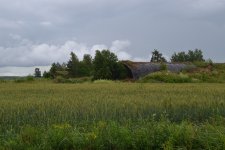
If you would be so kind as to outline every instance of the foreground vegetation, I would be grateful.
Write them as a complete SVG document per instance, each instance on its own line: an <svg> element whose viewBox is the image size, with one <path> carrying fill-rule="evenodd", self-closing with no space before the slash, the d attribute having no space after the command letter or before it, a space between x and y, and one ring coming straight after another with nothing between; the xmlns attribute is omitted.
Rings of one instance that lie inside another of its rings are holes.
<svg viewBox="0 0 225 150"><path fill-rule="evenodd" d="M57 84L47 81L33 81L28 83L12 82L0 83L0 149L104 149L225 149L225 144L225 85L223 84L156 84L100 82L77 84Z"/></svg>

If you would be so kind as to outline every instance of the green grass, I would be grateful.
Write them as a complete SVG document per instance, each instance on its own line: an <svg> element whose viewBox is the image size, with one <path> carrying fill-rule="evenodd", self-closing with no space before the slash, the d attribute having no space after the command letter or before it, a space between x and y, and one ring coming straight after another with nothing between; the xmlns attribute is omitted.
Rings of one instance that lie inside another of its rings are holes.
<svg viewBox="0 0 225 150"><path fill-rule="evenodd" d="M0 83L0 149L180 149L224 149L225 143L225 84L207 84L203 83L199 84L154 84L111 82L108 84L98 82L98 84L91 83L77 84L56 84L49 81L35 81L27 83L16 83L12 82Z"/></svg>
<svg viewBox="0 0 225 150"><path fill-rule="evenodd" d="M145 76L138 80L140 81L137 82L146 83L152 83L150 82L155 83L159 82L168 83L189 83L193 82L191 78L186 74L181 73L177 74L179 73L173 73L165 71L160 71L162 72L157 72L149 74L150 75Z"/></svg>

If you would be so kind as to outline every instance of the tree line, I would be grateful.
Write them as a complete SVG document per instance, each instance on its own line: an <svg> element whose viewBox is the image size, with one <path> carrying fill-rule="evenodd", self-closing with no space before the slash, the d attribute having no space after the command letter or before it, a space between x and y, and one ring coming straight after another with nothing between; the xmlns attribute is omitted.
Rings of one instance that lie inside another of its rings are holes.
<svg viewBox="0 0 225 150"><path fill-rule="evenodd" d="M117 55L112 52L108 51L110 50L105 50L101 51L97 50L93 59L91 55L87 54L84 55L82 60L79 60L76 54L72 52L70 54L70 58L67 63L53 63L49 71L43 73L43 77L55 79L56 77L71 78L88 77L92 77L94 80L99 79L103 79L118 80L127 78L128 74L128 73L125 66L119 61ZM204 62L205 60L203 57L203 53L201 49L197 49L193 50L189 50L188 52L181 52L175 53L171 56L170 61L173 63L177 63L192 62L199 61ZM166 63L167 61L165 57L156 49L152 52L152 58L151 56L150 62L155 63Z"/></svg>
<svg viewBox="0 0 225 150"><path fill-rule="evenodd" d="M79 60L75 53L71 52L69 61L66 63L61 63L63 64L58 63L54 63L52 64L49 72L44 72L42 77L55 79L58 76L65 78L71 78L88 77L92 76L94 80L99 79L103 79L118 80L126 78L127 74L125 73L127 72L125 67L122 63L118 61L118 57L113 53L108 50L105 50L101 51L97 50L93 59L90 54L86 54L83 56L83 60Z"/></svg>
<svg viewBox="0 0 225 150"><path fill-rule="evenodd" d="M171 56L170 61L173 63L177 63L192 62L196 62L196 61L200 62L204 62L206 60L203 58L203 54L202 50L198 49L194 49L196 50L190 50L187 52L183 51L176 53L176 52ZM156 49L152 52L152 56L150 61L153 62L167 62L167 61L163 55Z"/></svg>

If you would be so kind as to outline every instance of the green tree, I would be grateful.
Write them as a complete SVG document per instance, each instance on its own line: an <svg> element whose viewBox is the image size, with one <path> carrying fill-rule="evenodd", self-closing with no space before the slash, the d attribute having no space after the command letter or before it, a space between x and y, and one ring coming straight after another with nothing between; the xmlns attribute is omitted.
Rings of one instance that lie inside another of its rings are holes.
<svg viewBox="0 0 225 150"><path fill-rule="evenodd" d="M153 53L152 51L152 56L150 61L156 63L162 62L166 62L166 60L163 56L162 53L161 53L156 49L154 49Z"/></svg>
<svg viewBox="0 0 225 150"><path fill-rule="evenodd" d="M36 78L40 78L41 76L41 72L39 68L35 68L35 72L34 75Z"/></svg>
<svg viewBox="0 0 225 150"><path fill-rule="evenodd" d="M93 72L93 61L91 55L87 54L86 53L83 57L83 61L80 62L79 67L79 75L82 76L91 76Z"/></svg>
<svg viewBox="0 0 225 150"><path fill-rule="evenodd" d="M77 56L76 57L75 53L71 52L71 54L69 55L71 55L70 59L67 64L67 70L70 78L71 77L79 77L79 60Z"/></svg>
<svg viewBox="0 0 225 150"><path fill-rule="evenodd" d="M205 61L203 57L203 53L202 50L198 49L193 50L195 51L189 50L188 53L188 60L189 62L200 61Z"/></svg>
<svg viewBox="0 0 225 150"><path fill-rule="evenodd" d="M200 61L205 61L203 57L203 53L202 50L198 49L193 50L195 51L191 50L189 50L188 53L182 52L174 53L171 58L171 61L174 62L191 62L198 61L202 62Z"/></svg>
<svg viewBox="0 0 225 150"><path fill-rule="evenodd" d="M174 53L171 58L171 62L187 62L189 58L189 56L184 52L177 52L179 53Z"/></svg>
<svg viewBox="0 0 225 150"><path fill-rule="evenodd" d="M43 77L46 78L51 78L51 76L50 72L44 71L43 73Z"/></svg>
<svg viewBox="0 0 225 150"><path fill-rule="evenodd" d="M118 62L116 63L114 68L115 68L113 72L113 78L114 80L117 79L115 80L124 79L128 77L128 73L127 70L123 64L124 63Z"/></svg>
<svg viewBox="0 0 225 150"><path fill-rule="evenodd" d="M117 65L118 59L116 55L108 50L105 50L101 51L97 50L95 56L93 63L94 67L94 79L114 79L115 77L115 73L117 69L116 67Z"/></svg>
<svg viewBox="0 0 225 150"><path fill-rule="evenodd" d="M85 65L90 65L91 66L93 62L91 55L87 54L86 53L83 57L83 63L87 64Z"/></svg>
<svg viewBox="0 0 225 150"><path fill-rule="evenodd" d="M66 65L64 62L62 65L59 63L53 63L51 66L49 73L51 78L54 79L58 76L68 77L66 76L68 76L67 67L66 69Z"/></svg>

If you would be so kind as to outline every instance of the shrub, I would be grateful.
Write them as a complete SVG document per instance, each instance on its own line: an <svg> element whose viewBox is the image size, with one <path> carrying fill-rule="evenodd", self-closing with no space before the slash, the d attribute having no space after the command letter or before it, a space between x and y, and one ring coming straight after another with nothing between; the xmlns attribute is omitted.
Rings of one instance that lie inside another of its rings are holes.
<svg viewBox="0 0 225 150"><path fill-rule="evenodd" d="M187 75L180 73L181 74L166 72L155 72L157 73L153 73L146 76L140 79L141 82L157 82L172 83L187 83L192 82L192 79Z"/></svg>
<svg viewBox="0 0 225 150"><path fill-rule="evenodd" d="M166 63L161 63L160 66L160 70L163 71L167 71L168 70L167 65Z"/></svg>
<svg viewBox="0 0 225 150"><path fill-rule="evenodd" d="M34 77L30 75L26 77L26 81L34 81Z"/></svg>
<svg viewBox="0 0 225 150"><path fill-rule="evenodd" d="M203 61L194 61L193 64L197 67L202 68L209 67L207 66L212 65L212 62L210 61L205 61L207 62Z"/></svg>
<svg viewBox="0 0 225 150"><path fill-rule="evenodd" d="M55 83L66 83L66 79L61 76L57 76L54 80Z"/></svg>

